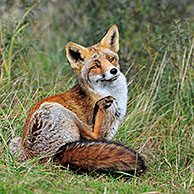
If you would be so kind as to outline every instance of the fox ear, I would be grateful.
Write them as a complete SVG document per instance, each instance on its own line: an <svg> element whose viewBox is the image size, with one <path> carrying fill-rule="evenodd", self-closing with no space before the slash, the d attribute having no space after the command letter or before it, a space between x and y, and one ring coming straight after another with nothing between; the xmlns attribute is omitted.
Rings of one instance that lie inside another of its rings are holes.
<svg viewBox="0 0 194 194"><path fill-rule="evenodd" d="M119 49L119 34L118 27L115 25L113 25L108 31L101 41L100 43L101 45L102 46L110 49L117 53Z"/></svg>
<svg viewBox="0 0 194 194"><path fill-rule="evenodd" d="M81 63L83 63L88 53L88 49L82 46L72 42L70 42L66 44L66 54L67 58L70 63L72 68L75 69L79 69L81 67Z"/></svg>

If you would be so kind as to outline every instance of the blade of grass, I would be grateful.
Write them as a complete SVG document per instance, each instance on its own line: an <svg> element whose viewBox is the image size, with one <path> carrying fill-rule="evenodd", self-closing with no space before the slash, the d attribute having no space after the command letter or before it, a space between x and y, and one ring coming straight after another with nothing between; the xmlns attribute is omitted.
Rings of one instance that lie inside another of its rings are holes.
<svg viewBox="0 0 194 194"><path fill-rule="evenodd" d="M8 61L9 59L8 63L3 64L5 65L6 76L9 82L10 79L11 73L12 54L13 47L15 40L15 39L19 32L20 32L30 24L28 23L21 26L22 23L24 19L30 12L38 3L36 3L30 7L25 13L18 23L16 27L15 31L11 39L11 41L8 54Z"/></svg>

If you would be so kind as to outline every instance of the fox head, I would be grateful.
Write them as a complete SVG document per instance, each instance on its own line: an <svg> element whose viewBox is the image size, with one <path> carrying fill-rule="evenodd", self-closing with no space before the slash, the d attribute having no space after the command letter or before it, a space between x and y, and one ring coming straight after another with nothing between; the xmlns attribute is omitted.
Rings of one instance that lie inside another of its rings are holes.
<svg viewBox="0 0 194 194"><path fill-rule="evenodd" d="M90 85L91 87L97 84L101 84L102 85L109 82L109 83L114 81L119 77L120 73L118 60L119 60L117 53L119 49L119 34L118 29L116 25L113 25L108 31L101 41L98 43L92 46L87 48L72 42L67 43L66 46L66 52L67 58L70 63L71 66L75 71L79 79L80 80L86 84Z"/></svg>

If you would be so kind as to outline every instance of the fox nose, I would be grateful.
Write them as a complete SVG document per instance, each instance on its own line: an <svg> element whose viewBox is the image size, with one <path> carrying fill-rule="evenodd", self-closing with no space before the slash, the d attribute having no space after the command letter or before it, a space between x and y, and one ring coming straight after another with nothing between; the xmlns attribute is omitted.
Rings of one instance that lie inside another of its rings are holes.
<svg viewBox="0 0 194 194"><path fill-rule="evenodd" d="M112 68L110 71L111 74L116 75L118 71L116 68Z"/></svg>

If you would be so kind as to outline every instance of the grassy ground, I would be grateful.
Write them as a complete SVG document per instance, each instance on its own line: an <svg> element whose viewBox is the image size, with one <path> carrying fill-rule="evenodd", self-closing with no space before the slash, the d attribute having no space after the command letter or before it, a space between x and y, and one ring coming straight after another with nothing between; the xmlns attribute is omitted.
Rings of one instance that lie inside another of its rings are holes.
<svg viewBox="0 0 194 194"><path fill-rule="evenodd" d="M50 164L43 166L37 163L33 164L29 162L19 163L10 155L8 146L10 139L21 134L25 119L31 106L41 98L63 92L73 86L77 82L65 59L64 46L69 39L75 41L73 37L81 43L84 43L84 34L79 33L79 31L70 33L70 28L62 35L62 28L48 27L53 25L51 21L44 23L52 16L50 14L38 20L36 16L36 10L33 6L20 16L18 20L12 20L8 17L1 18L0 29L0 65L0 140L0 193L194 193L194 94L194 63L193 59L194 43L191 22L184 23L177 20L170 24L171 30L169 34L158 34L164 38L150 39L153 35L148 29L146 34L147 46L141 45L142 49L146 49L147 54L142 62L136 58L131 60L130 66L126 66L129 62L127 57L129 54L124 43L121 44L121 66L125 65L124 72L128 79L128 110L124 121L114 139L138 151L144 158L148 167L147 172L139 177L128 178L121 175L115 178L110 175L93 173L87 174L78 174L69 170L62 170L57 166ZM129 41L121 30L121 43ZM82 18L83 25L87 22ZM96 32L99 37L103 35ZM94 43L91 38L90 43Z"/></svg>

